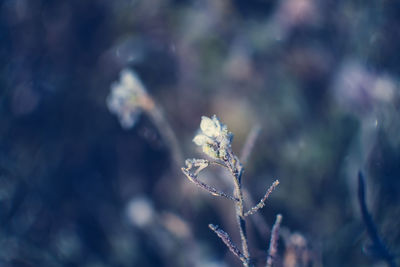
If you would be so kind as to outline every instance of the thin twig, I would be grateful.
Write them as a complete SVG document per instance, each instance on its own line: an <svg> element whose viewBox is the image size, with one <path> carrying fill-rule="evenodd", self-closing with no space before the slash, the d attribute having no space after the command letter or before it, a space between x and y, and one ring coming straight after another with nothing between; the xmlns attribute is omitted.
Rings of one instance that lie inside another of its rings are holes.
<svg viewBox="0 0 400 267"><path fill-rule="evenodd" d="M243 265L246 267L250 266L249 265L250 259L250 255L248 247L248 241L247 237L246 224L245 217L243 211L243 196L240 191L238 196L239 200L239 201L235 202L237 203L236 208L236 212L237 220L239 228L242 246L243 252L247 260L246 264Z"/></svg>
<svg viewBox="0 0 400 267"><path fill-rule="evenodd" d="M259 234L261 235L265 235L269 234L270 230L269 226L264 219L259 213L254 213L254 215L250 217ZM250 193L247 189L242 187L243 196L247 203L246 207L250 207L256 204ZM221 169L219 173L219 177L222 178L223 182L230 185L231 180L231 176L230 173L225 171Z"/></svg>
<svg viewBox="0 0 400 267"><path fill-rule="evenodd" d="M258 233L262 236L264 236L269 235L270 231L270 227L265 220L261 213L254 213L250 218L250 219L254 225ZM245 199L247 203L246 206L247 208L251 207L255 205L255 202L249 191L244 188L243 189L243 194Z"/></svg>
<svg viewBox="0 0 400 267"><path fill-rule="evenodd" d="M243 253L247 261L244 264L245 267L248 267L250 263L250 255L248 245L248 241L246 229L246 224L244 212L244 201L243 194L241 186L241 178L243 173L243 169L242 165L237 157L236 157L232 152L228 154L227 166L231 173L233 177L235 188L234 195L239 200L235 202L236 208L235 210L241 239Z"/></svg>
<svg viewBox="0 0 400 267"><path fill-rule="evenodd" d="M238 199L231 196L221 191L220 191L213 187L208 185L205 183L198 180L196 176L184 168L181 168L182 171L190 181L194 183L194 184L207 191L211 194L215 196L219 196L224 197L228 199L232 200L236 202L238 201Z"/></svg>
<svg viewBox="0 0 400 267"><path fill-rule="evenodd" d="M241 151L240 161L244 164L246 164L248 160L261 131L261 127L260 124L255 124L252 128L250 132L247 136ZM268 225L259 213L254 213L251 219L259 234L264 235L268 233L270 229ZM242 187L243 194L248 203L250 207L254 205L255 202L248 190Z"/></svg>
<svg viewBox="0 0 400 267"><path fill-rule="evenodd" d="M222 240L232 253L240 259L243 263L244 264L246 264L247 260L244 256L232 241L227 233L221 229L220 229L218 225L209 224L209 228L216 233L218 237Z"/></svg>
<svg viewBox="0 0 400 267"><path fill-rule="evenodd" d="M282 219L282 215L280 214L278 214L276 218L275 222L272 229L270 242L269 246L268 255L266 266L267 267L272 267L273 262L276 256L277 250L278 241L279 237L279 232L280 226Z"/></svg>
<svg viewBox="0 0 400 267"><path fill-rule="evenodd" d="M219 166L225 168L226 168L228 167L224 164L220 162L216 161L209 161L209 164L211 164Z"/></svg>
<svg viewBox="0 0 400 267"><path fill-rule="evenodd" d="M387 262L389 266L393 267L397 266L394 260L394 256L390 253L386 245L379 236L376 226L371 216L368 211L365 199L365 183L363 175L361 170L358 175L358 198L360 206L363 221L366 227L367 232L373 244L372 246L374 250L379 257Z"/></svg>
<svg viewBox="0 0 400 267"><path fill-rule="evenodd" d="M268 189L265 195L264 196L257 205L253 207L248 211L243 215L245 216L251 215L253 214L265 206L265 203L268 198L274 189L278 186L279 182L278 180L275 180L271 186Z"/></svg>

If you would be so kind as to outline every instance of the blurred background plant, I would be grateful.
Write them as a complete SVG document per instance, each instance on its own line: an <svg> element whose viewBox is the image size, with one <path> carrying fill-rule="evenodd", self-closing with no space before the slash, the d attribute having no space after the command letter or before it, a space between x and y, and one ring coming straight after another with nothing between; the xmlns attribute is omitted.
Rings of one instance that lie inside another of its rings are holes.
<svg viewBox="0 0 400 267"><path fill-rule="evenodd" d="M135 69L163 116L175 131L184 155L191 155L193 134L202 115L218 114L235 134L234 150L239 151L253 125L260 125L259 137L247 163L245 185L256 199L264 194L265 187L278 177L281 183L270 199L270 208L260 211L261 219L268 224L249 223L248 235L258 265L265 260L265 244L276 213L283 213L285 229L281 229L283 240L277 254L285 266L305 266L311 262L318 266L382 266L383 262L365 255L362 249L368 238L357 203L357 171L363 169L369 189L366 198L369 210L385 243L394 255L399 255L400 128L399 91L400 4L395 1L247 0L137 0L95 1L5 0L0 2L0 241L0 265L7 266L235 266L239 264L206 226L210 221L223 225L226 232L235 233L234 211L226 208L226 201L210 199L175 171L172 148L147 112L137 116L136 125L126 131L108 110L106 100L112 83L119 80L121 69ZM204 178L215 182L211 172ZM232 234L235 244L241 238Z"/></svg>

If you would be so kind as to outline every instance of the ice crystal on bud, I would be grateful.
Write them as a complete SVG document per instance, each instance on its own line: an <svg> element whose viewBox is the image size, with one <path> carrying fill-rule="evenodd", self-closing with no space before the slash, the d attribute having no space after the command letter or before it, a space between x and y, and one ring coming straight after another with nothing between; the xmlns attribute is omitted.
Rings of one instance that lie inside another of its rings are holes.
<svg viewBox="0 0 400 267"><path fill-rule="evenodd" d="M209 118L205 116L202 116L200 127L200 132L194 137L193 142L197 145L202 147L203 152L212 158L224 160L226 158L229 148L230 150L233 134L228 131L226 125L222 124L214 114L213 117Z"/></svg>
<svg viewBox="0 0 400 267"><path fill-rule="evenodd" d="M116 82L111 85L111 91L107 98L107 104L109 111L117 115L123 128L129 128L133 127L136 121L138 116L144 108L145 111L153 106L152 101L147 94L144 86L138 77L135 73L126 69L121 71L120 80Z"/></svg>

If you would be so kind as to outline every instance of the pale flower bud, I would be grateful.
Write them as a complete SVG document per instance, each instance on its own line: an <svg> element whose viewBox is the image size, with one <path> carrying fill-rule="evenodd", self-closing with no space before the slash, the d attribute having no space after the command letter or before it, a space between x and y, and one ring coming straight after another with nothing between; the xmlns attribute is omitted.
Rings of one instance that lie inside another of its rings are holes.
<svg viewBox="0 0 400 267"><path fill-rule="evenodd" d="M194 137L193 141L196 145L201 146L204 153L212 158L224 160L226 158L229 148L230 150L233 134L228 131L226 125L222 124L214 114L213 117L209 118L203 115L200 125L200 132Z"/></svg>

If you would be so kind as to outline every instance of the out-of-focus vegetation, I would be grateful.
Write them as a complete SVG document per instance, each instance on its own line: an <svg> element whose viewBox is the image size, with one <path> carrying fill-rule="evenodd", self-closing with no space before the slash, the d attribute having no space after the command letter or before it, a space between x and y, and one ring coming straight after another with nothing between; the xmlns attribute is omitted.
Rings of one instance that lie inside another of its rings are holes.
<svg viewBox="0 0 400 267"><path fill-rule="evenodd" d="M108 111L106 101L112 83L118 80L120 71L127 68L136 72L177 135L184 156L194 155L192 140L197 130L201 115L217 114L234 134L233 149L239 153L252 127L258 124L262 129L245 168L243 184L257 201L268 187L277 177L281 182L260 214L261 223L248 223L250 248L258 264L265 262L270 228L277 213L283 213L282 236L286 236L286 243L280 241L277 264L289 265L291 255L299 249L314 266L383 266L383 262L374 260L357 201L357 171L363 169L368 187L367 203L380 235L392 252L399 255L400 137L400 57L400 5L397 1L247 0L100 0L96 1L4 0L0 2L0 154L0 266L240 266L240 261L234 258L207 226L211 222L220 224L230 233L235 233L234 212L224 200L215 200L188 182L173 159L171 146L153 120L143 113L130 130L123 129L115 116ZM223 182L210 174L207 181L223 187ZM235 243L240 237L233 235Z"/></svg>

